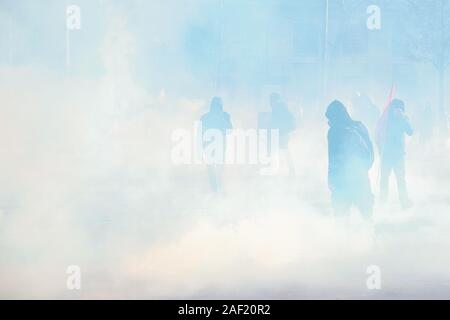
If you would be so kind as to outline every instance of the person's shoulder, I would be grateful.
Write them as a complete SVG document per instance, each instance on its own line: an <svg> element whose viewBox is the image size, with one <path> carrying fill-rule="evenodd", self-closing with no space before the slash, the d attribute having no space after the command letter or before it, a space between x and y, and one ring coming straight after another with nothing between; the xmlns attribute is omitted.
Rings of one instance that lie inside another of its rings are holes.
<svg viewBox="0 0 450 320"><path fill-rule="evenodd" d="M225 112L223 112L223 119L226 121L230 121L231 117L229 113Z"/></svg>
<svg viewBox="0 0 450 320"><path fill-rule="evenodd" d="M339 135L341 130L338 128L334 126L330 126L332 127L329 127L327 135L328 139L332 139L338 135Z"/></svg>
<svg viewBox="0 0 450 320"><path fill-rule="evenodd" d="M211 116L211 112L207 112L203 114L200 119L207 118L209 118Z"/></svg>
<svg viewBox="0 0 450 320"><path fill-rule="evenodd" d="M331 128L329 128L327 134L327 136L328 140L329 140L332 134L331 132Z"/></svg>
<svg viewBox="0 0 450 320"><path fill-rule="evenodd" d="M288 107L289 106L285 106L280 109L280 113L286 116L292 116L292 112L291 111Z"/></svg>
<svg viewBox="0 0 450 320"><path fill-rule="evenodd" d="M201 122L202 121L205 120L210 117L210 113L209 112L204 114L200 117Z"/></svg>

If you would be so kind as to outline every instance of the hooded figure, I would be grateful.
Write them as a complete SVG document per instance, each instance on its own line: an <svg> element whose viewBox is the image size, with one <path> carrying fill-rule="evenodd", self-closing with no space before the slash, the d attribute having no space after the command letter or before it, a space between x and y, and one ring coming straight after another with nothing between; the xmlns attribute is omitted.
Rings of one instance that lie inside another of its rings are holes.
<svg viewBox="0 0 450 320"><path fill-rule="evenodd" d="M288 168L290 177L295 175L295 166L289 148L289 144L290 136L296 129L296 121L294 116L290 111L286 102L285 103L279 93L272 93L270 97L270 105L271 109L269 122L269 126L270 130L277 130L279 137L279 147L280 155L284 157L287 163ZM271 139L270 136L270 131L269 134L269 139Z"/></svg>
<svg viewBox="0 0 450 320"><path fill-rule="evenodd" d="M210 107L210 111L201 117L202 129L203 133L210 129L215 129L219 130L222 134L226 135L226 130L232 129L232 126L229 114L223 111L223 103L221 97L214 97L211 102Z"/></svg>
<svg viewBox="0 0 450 320"><path fill-rule="evenodd" d="M405 113L405 106L403 101L398 99L394 99L389 106L385 122L384 131L379 142L381 161L381 179L380 183L381 195L381 200L386 201L388 194L389 177L393 170L396 177L400 201L403 208L409 208L412 204L408 196L405 174L405 135L412 136L413 130L408 118Z"/></svg>
<svg viewBox="0 0 450 320"><path fill-rule="evenodd" d="M332 201L335 212L338 216L348 214L352 205L356 206L364 217L368 218L371 216L373 207L373 197L368 173L373 164L374 159L373 146L367 129L361 122L355 121L351 118L343 104L339 101L335 100L328 107L326 114L329 122L328 141L328 156L329 160L328 175L328 182L330 190L332 194Z"/></svg>
<svg viewBox="0 0 450 320"><path fill-rule="evenodd" d="M270 97L271 114L270 119L270 128L273 130L279 130L280 144L280 148L284 149L288 148L290 134L295 131L296 127L295 118L289 110L288 106L282 99L280 94L276 93L272 93Z"/></svg>
<svg viewBox="0 0 450 320"><path fill-rule="evenodd" d="M210 107L210 111L201 117L201 124L202 138L204 151L206 150L214 144L219 144L213 149L214 154L205 153L205 156L208 162L208 175L211 188L213 192L219 192L223 187L222 178L223 164L225 159L226 139L227 130L232 129L232 125L230 115L223 111L223 105L221 97L214 97L211 102Z"/></svg>

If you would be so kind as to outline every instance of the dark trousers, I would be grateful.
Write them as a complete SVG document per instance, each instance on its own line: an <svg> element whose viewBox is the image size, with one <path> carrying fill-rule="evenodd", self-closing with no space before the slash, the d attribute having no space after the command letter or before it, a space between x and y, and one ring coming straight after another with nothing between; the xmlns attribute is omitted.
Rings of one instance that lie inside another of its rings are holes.
<svg viewBox="0 0 450 320"><path fill-rule="evenodd" d="M380 185L381 201L386 201L388 196L389 190L389 177L393 171L396 179L399 197L402 204L406 204L409 200L407 189L407 186L405 174L405 158L402 154L402 156L390 157L392 156L383 156L381 164L381 170Z"/></svg>
<svg viewBox="0 0 450 320"><path fill-rule="evenodd" d="M353 205L357 207L363 217L367 219L371 219L373 212L373 195L371 190L369 178L363 180L365 181L358 181L358 183L353 183L339 186L335 188L332 192L332 203L336 216L344 216L349 214L350 210Z"/></svg>
<svg viewBox="0 0 450 320"><path fill-rule="evenodd" d="M223 165L219 165L215 164L216 165L209 165L207 166L208 170L208 174L209 182L211 190L215 193L219 192L223 190L223 184L222 179Z"/></svg>

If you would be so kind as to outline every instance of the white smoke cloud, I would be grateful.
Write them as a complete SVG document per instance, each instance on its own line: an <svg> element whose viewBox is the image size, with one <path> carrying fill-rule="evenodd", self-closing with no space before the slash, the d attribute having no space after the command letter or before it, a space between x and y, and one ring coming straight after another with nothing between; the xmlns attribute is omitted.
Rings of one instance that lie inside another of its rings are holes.
<svg viewBox="0 0 450 320"><path fill-rule="evenodd" d="M155 4L148 12L154 20L147 33L133 30L131 20L148 6L136 1L135 9L105 1L102 5L110 9L98 52L103 71L100 75L63 75L41 65L5 66L0 67L0 95L1 99L0 140L3 150L0 168L0 298L277 298L446 297L449 292L449 213L450 200L448 195L449 149L437 148L425 155L417 140L409 142L408 175L411 194L415 200L415 208L402 212L393 196L387 207L375 206L375 226L364 223L355 211L347 224L332 217L326 179L326 120L321 116L295 133L291 146L298 176L261 177L255 167L226 167L224 195L216 196L209 193L206 168L199 166L173 166L170 161L171 132L179 127L189 129L207 107L208 100L215 92L207 88L200 94L183 91L175 94L173 87L145 86L134 77L142 34L161 44L179 40L191 16L201 15L202 5L187 1L191 5L184 12L172 2ZM231 113L236 126L253 126L257 115L246 104L251 98L244 95L241 100L226 94L225 107ZM66 267L79 264L82 271L82 291L69 291L66 287ZM383 289L378 292L368 291L366 268L377 264L382 270ZM374 190L377 194L378 169L376 165L371 173ZM197 78L185 70L180 70L180 78L187 82ZM175 65L184 65L185 61L175 61Z"/></svg>

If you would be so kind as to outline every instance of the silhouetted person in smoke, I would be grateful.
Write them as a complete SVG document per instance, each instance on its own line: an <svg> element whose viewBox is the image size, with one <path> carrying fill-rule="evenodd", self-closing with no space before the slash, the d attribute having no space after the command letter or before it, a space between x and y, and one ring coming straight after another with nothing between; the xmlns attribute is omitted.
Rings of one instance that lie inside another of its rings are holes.
<svg viewBox="0 0 450 320"><path fill-rule="evenodd" d="M270 115L270 122L269 126L271 130L278 130L279 134L279 146L280 150L286 158L288 165L289 169L289 173L291 176L295 174L295 169L289 149L289 139L290 135L296 128L296 123L295 118L288 108L287 104L281 98L280 94L276 93L272 93L270 97L271 114Z"/></svg>
<svg viewBox="0 0 450 320"><path fill-rule="evenodd" d="M226 138L227 130L232 129L232 125L230 115L223 111L223 103L221 97L214 97L211 102L210 107L210 111L201 117L201 126L203 142L203 149L207 148L212 143L219 143L212 137L216 133L216 138L220 138L219 148L215 148L215 155L206 155L207 159L208 173L211 189L215 192L219 192L223 188L222 181L222 168L225 160ZM210 132L214 134L209 137Z"/></svg>
<svg viewBox="0 0 450 320"><path fill-rule="evenodd" d="M336 215L341 216L348 214L352 205L356 206L364 217L370 218L373 210L373 196L368 173L373 164L374 159L373 146L367 129L361 122L355 121L351 118L343 104L339 101L335 100L328 107L326 114L329 122L328 141L328 156L329 160L328 179L329 187L332 194L332 202Z"/></svg>
<svg viewBox="0 0 450 320"><path fill-rule="evenodd" d="M410 136L414 133L409 120L405 113L405 107L404 102L398 99L394 99L389 106L384 123L380 137L379 145L381 160L381 179L380 183L381 197L381 201L385 202L387 198L389 189L389 176L393 170L397 181L398 191L402 207L409 208L412 204L408 196L405 174L405 134Z"/></svg>

